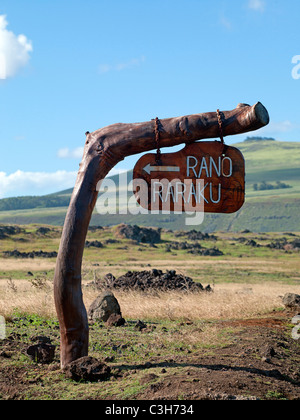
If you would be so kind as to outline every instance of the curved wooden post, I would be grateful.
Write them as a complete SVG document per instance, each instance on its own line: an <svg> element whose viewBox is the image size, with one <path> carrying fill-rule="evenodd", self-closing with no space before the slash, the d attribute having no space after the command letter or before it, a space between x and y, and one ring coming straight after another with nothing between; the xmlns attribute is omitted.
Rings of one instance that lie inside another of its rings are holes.
<svg viewBox="0 0 300 420"><path fill-rule="evenodd" d="M66 218L63 231L57 261L54 280L54 294L61 335L61 368L69 363L88 354L88 319L82 296L81 279L81 267L86 237L89 225L98 195L97 185L116 164L128 156L156 149L155 132L155 121L150 121L145 123L127 124L115 124L87 134L83 157ZM188 144L199 140L219 137L219 127L217 113L213 112L161 120L160 139L160 147L169 147L184 143ZM260 102L253 106L241 104L234 110L222 112L223 130L223 136L239 134L259 129L269 123L269 116L267 111Z"/></svg>

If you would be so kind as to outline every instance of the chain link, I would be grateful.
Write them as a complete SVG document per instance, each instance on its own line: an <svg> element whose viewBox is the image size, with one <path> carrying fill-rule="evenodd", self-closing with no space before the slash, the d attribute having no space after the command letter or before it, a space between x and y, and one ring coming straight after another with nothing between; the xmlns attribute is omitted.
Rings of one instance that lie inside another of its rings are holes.
<svg viewBox="0 0 300 420"><path fill-rule="evenodd" d="M155 120L155 138L157 149L156 157L156 161L157 165L160 165L161 163L161 158L160 141L160 121L158 117L156 117Z"/></svg>
<svg viewBox="0 0 300 420"><path fill-rule="evenodd" d="M222 119L219 108L217 111L218 122L219 126L220 138L223 145L224 145L223 127L222 123Z"/></svg>

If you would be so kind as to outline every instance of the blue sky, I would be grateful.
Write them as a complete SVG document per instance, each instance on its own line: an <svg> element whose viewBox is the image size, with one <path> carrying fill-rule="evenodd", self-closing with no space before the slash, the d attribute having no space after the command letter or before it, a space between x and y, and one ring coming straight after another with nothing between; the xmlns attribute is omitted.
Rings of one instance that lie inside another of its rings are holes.
<svg viewBox="0 0 300 420"><path fill-rule="evenodd" d="M209 111L234 109L239 102L253 104L260 100L269 110L271 121L270 126L256 133L286 141L300 141L299 103L300 99L300 68L296 68L300 54L300 0L128 0L2 0L0 6L0 148L0 198L19 195L40 195L73 187L85 139L85 133L118 122L133 122L146 121L155 117L164 118ZM120 163L115 170L132 169L139 156L133 156ZM1 59L4 55L7 62L6 76L1 78ZM229 144L243 140L246 136L226 138Z"/></svg>

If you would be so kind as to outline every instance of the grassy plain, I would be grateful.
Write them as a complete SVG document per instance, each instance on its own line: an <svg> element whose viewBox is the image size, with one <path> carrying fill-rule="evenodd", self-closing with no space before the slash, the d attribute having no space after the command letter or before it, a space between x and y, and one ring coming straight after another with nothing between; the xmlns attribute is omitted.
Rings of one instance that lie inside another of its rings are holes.
<svg viewBox="0 0 300 420"><path fill-rule="evenodd" d="M200 241L203 247L210 248L217 247L225 255L218 257L194 256L183 250L167 252L166 245L187 240L176 236L174 232L163 231L161 243L152 246L118 238L120 242L105 244L107 240L115 239L115 228L105 228L88 233L88 241L97 240L106 245L102 248L85 248L83 267L83 295L87 308L100 292L87 285L109 273L118 276L127 272L156 269L175 270L204 285L210 284L215 289L213 293L152 292L148 293L115 291L123 316L127 322L125 327L107 327L100 322L90 326L90 355L105 361L112 367L112 377L108 382L95 384L75 383L65 378L59 368L59 333L53 299L53 277L56 259L20 259L0 257L0 314L6 318L7 339L0 343L0 399L155 399L163 397L173 399L229 399L231 394L238 398L256 397L263 399L296 399L300 397L298 371L300 356L296 341L291 339L291 314L286 315L281 298L287 292L300 293L300 267L299 252L268 248L269 243L284 237L289 241L299 238L300 234L215 233L217 240ZM61 228L49 226L51 231L43 235L37 233L39 225L23 226L23 232L1 240L1 252L17 250L21 252L58 250ZM57 347L55 361L48 367L31 362L26 355L26 347L32 343L32 337L38 335L48 336ZM281 343L287 347L278 351L278 358L269 366L261 361L260 351L268 343L274 346ZM138 320L144 321L148 327L144 333L134 328ZM239 242L240 237L255 241L261 247L255 247ZM288 379L284 380L273 372L276 366Z"/></svg>
<svg viewBox="0 0 300 420"><path fill-rule="evenodd" d="M228 233L220 232L215 235L217 240L200 241L203 248L219 248L225 255L216 257L207 257L188 254L186 250L173 250L167 253L167 247L174 242L186 241L186 239L175 237L173 232L163 231L161 243L154 246L120 238L118 243L105 244L107 240L115 239L115 228L105 228L88 233L88 241L99 241L106 245L102 248L85 248L83 265L83 282L84 286L109 273L117 277L129 271L150 270L154 268L164 270L175 270L179 273L189 277L205 286L209 283L215 290L214 297L203 299L217 303L216 295L220 294L220 304L223 300L222 294L235 296L241 292L239 298L243 295L243 290L247 290L249 300L253 297L254 289L264 297L273 288L279 296L279 290L299 288L300 281L300 266L299 253L269 248L269 244L284 237L291 241L296 237L283 234ZM52 290L52 282L55 266L55 259L27 258L28 259L4 258L2 253L0 260L0 312L7 314L15 308L21 311L31 305L31 310L36 312L35 295L40 299L44 289L38 290L32 285L33 279L44 279L49 297L45 297L48 301L47 310L54 316L54 307L50 305ZM46 252L58 251L61 229L50 227L51 231L45 235L37 234L38 225L23 226L23 232L1 241L1 251L17 250L23 253L42 250ZM203 309L201 315L192 309L196 316L211 318L214 311ZM240 238L255 241L258 246L252 246L240 242ZM86 288L85 296L88 304L95 295ZM134 317L139 317L139 311L135 314L129 308L124 311ZM13 283L18 291L12 300ZM142 304L144 318L146 314L144 309L147 305ZM149 299L141 296L138 301ZM30 294L34 301L30 304ZM232 287L233 293L228 292ZM176 301L169 298L165 300ZM163 303L165 298L161 298Z"/></svg>

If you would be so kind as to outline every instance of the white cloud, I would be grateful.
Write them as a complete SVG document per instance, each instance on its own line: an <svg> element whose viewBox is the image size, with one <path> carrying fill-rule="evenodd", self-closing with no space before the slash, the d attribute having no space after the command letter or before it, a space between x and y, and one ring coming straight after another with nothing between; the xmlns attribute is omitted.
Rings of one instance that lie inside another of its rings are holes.
<svg viewBox="0 0 300 420"><path fill-rule="evenodd" d="M41 172L26 172L19 170L14 173L8 175L6 172L0 172L0 198L17 196L32 195L42 195L52 193L66 189L71 188L74 186L76 180L77 172L58 171L53 173Z"/></svg>
<svg viewBox="0 0 300 420"><path fill-rule="evenodd" d="M21 135L16 135L18 136L14 136L13 139L13 140L18 141L23 141L27 138L25 136Z"/></svg>
<svg viewBox="0 0 300 420"><path fill-rule="evenodd" d="M30 58L30 54L33 50L32 44L24 34L16 35L11 31L7 30L8 23L5 15L0 15L0 79L5 79L10 77L14 77L20 69L27 65Z"/></svg>
<svg viewBox="0 0 300 420"><path fill-rule="evenodd" d="M83 155L84 147L79 147L72 150L71 150L68 148L63 148L58 150L57 155L58 158L67 159L81 159Z"/></svg>
<svg viewBox="0 0 300 420"><path fill-rule="evenodd" d="M99 73L102 74L112 71L123 71L123 70L132 68L140 66L146 60L145 56L142 56L138 58L134 58L130 60L125 62L121 62L114 65L107 64L103 64L99 65Z"/></svg>
<svg viewBox="0 0 300 420"><path fill-rule="evenodd" d="M261 13L265 11L266 5L264 0L249 0L248 3L249 10L250 9L256 11L261 12Z"/></svg>
<svg viewBox="0 0 300 420"><path fill-rule="evenodd" d="M280 122L269 122L271 123L267 126L265 128L266 131L278 133L285 133L290 131L294 129L294 125L291 121L287 120Z"/></svg>
<svg viewBox="0 0 300 420"><path fill-rule="evenodd" d="M65 190L74 187L77 176L77 172L57 171L52 173L42 172L27 172L19 170L14 173L8 174L4 172L0 172L0 199L8 197L29 196L40 196ZM128 169L121 169L113 168L108 175L109 176L120 175L128 171Z"/></svg>
<svg viewBox="0 0 300 420"><path fill-rule="evenodd" d="M258 130L255 134L255 135L260 136L272 137L276 139L277 140L284 140L284 134L292 132L296 127L297 129L297 125L288 120L284 120L286 121L271 121L270 124Z"/></svg>

